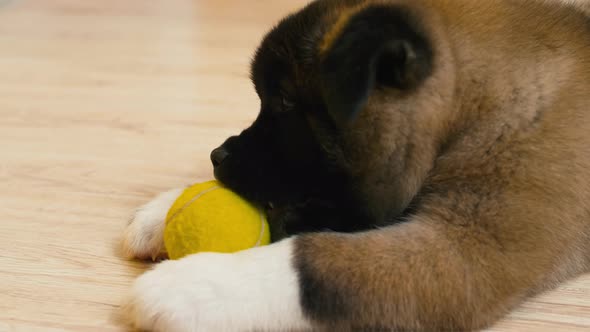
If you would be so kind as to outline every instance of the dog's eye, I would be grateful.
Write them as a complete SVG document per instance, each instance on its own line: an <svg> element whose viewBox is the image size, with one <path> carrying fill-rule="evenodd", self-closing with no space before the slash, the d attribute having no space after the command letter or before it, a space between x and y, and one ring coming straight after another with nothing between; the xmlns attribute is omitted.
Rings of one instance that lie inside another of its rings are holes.
<svg viewBox="0 0 590 332"><path fill-rule="evenodd" d="M281 107L280 111L283 112L287 112L291 110L295 107L295 103L290 99L287 97L283 95L281 98Z"/></svg>

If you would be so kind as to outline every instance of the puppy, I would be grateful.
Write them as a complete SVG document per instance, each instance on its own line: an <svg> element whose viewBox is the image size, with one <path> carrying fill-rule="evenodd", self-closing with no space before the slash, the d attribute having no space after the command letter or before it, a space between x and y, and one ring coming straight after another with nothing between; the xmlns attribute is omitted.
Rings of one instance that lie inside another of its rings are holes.
<svg viewBox="0 0 590 332"><path fill-rule="evenodd" d="M217 179L260 206L268 206L275 244L233 254L200 254L162 263L136 280L126 307L130 322L141 329L164 331L316 330L337 331L448 331L475 330L491 325L525 299L590 269L590 19L573 6L548 1L398 0L318 0L280 22L263 40L252 64L252 78L261 102L261 112L250 128L229 139L211 154ZM126 246L129 256L143 258L161 253L163 219L178 190L161 195L138 212L126 232Z"/></svg>

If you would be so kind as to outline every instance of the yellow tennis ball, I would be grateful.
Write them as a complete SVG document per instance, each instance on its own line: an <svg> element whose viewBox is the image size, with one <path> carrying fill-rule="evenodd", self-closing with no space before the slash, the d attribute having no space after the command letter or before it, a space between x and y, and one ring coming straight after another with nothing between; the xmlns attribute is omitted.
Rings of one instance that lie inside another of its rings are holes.
<svg viewBox="0 0 590 332"><path fill-rule="evenodd" d="M270 243L270 236L269 227L264 213L233 192L223 187L216 181L210 181L190 186L177 199L168 212L164 234L164 242L169 258L177 259L190 254L201 252L219 252L230 253Z"/></svg>

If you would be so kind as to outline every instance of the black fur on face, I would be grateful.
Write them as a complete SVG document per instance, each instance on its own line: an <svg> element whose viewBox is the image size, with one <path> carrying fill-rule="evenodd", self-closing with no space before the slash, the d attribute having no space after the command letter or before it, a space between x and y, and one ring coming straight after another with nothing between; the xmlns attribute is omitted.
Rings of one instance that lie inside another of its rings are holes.
<svg viewBox="0 0 590 332"><path fill-rule="evenodd" d="M346 143L350 124L363 107L372 91L381 88L410 89L428 74L430 53L424 41L408 28L397 8L376 6L364 11L351 20L328 52L324 54L319 50L330 19L326 14L336 3L340 6L352 6L362 2L354 0L344 1L316 1L298 13L287 17L265 37L255 56L252 66L252 79L261 101L261 110L255 122L240 134L229 138L212 155L217 179L247 199L261 206L270 207L269 216L275 239L286 234L318 230L352 231L364 229L379 223L359 192L362 179L356 179L352 174L357 161L348 160L348 149L359 149Z"/></svg>

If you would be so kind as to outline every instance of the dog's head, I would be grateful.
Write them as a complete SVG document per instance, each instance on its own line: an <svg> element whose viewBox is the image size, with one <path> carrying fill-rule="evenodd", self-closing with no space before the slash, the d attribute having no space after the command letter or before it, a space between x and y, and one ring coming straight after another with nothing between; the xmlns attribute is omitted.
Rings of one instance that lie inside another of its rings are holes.
<svg viewBox="0 0 590 332"><path fill-rule="evenodd" d="M231 137L211 154L215 175L219 180L248 199L263 205L288 206L314 201L377 221L397 215L407 207L430 168L437 148L440 129L439 109L444 91L434 91L442 83L436 80L437 52L432 36L417 12L408 6L352 0L315 1L296 14L287 17L267 34L256 53L252 66L252 79L261 102L260 113L252 125L237 136Z"/></svg>

